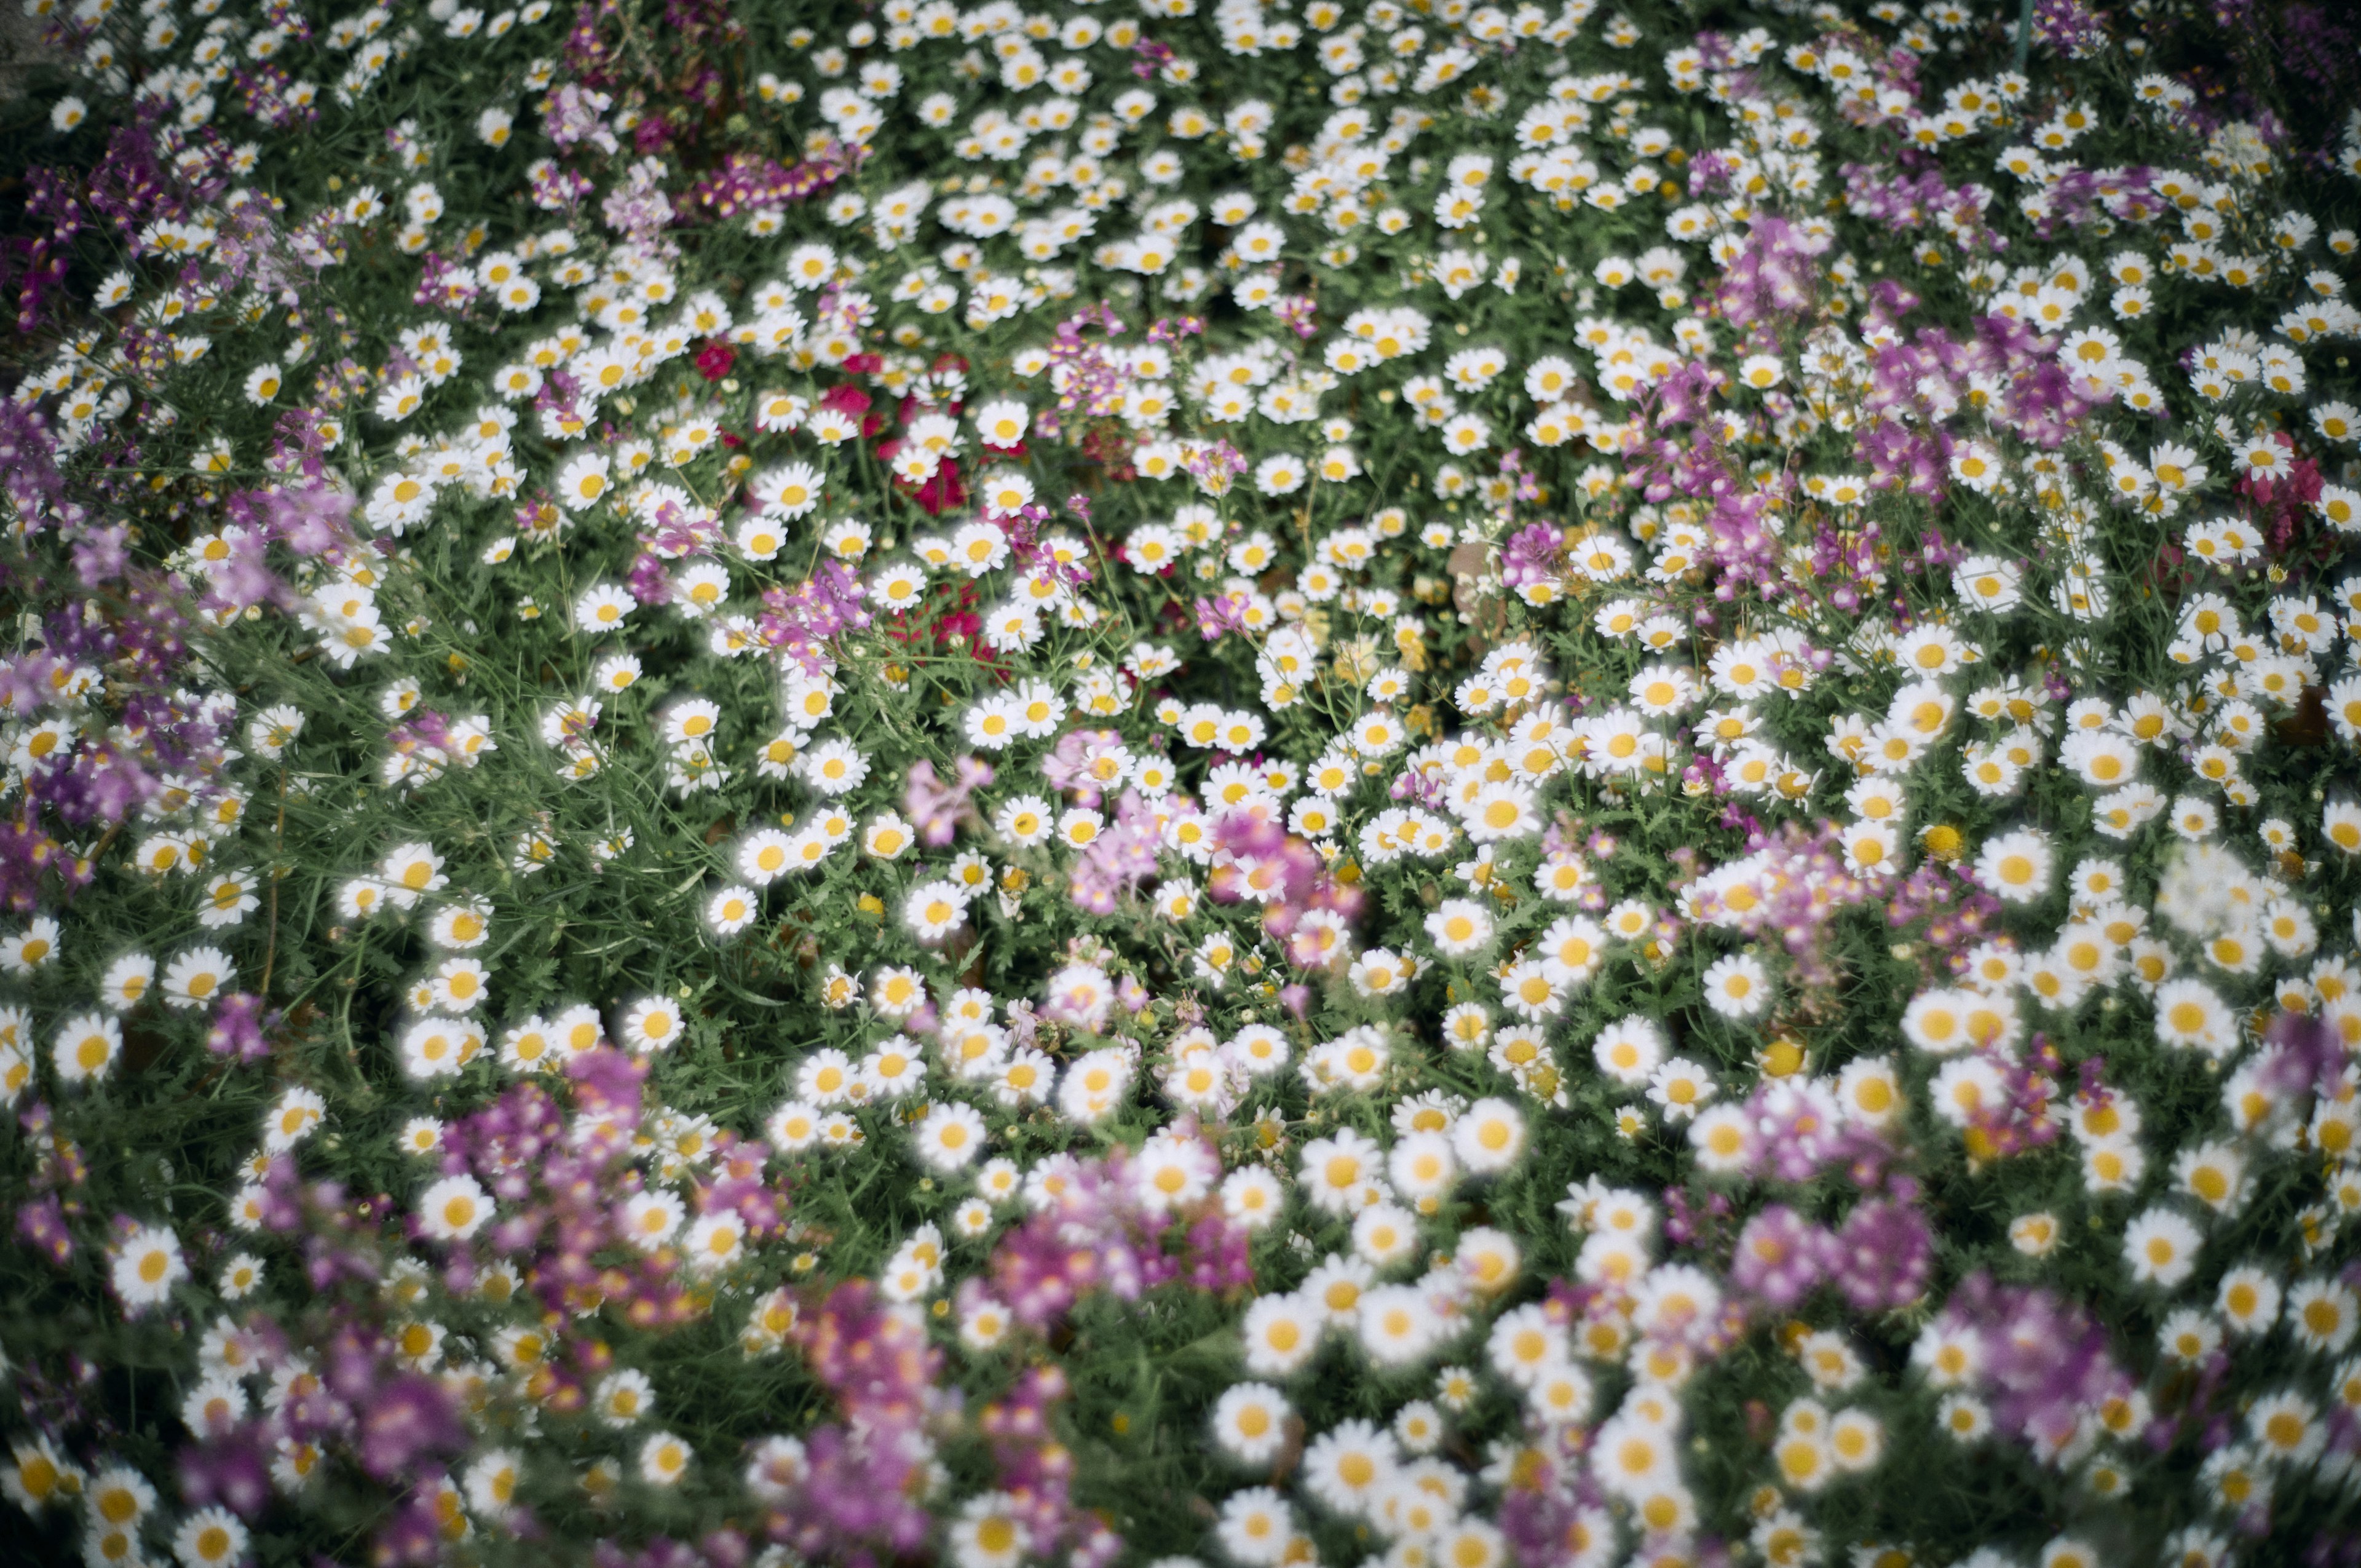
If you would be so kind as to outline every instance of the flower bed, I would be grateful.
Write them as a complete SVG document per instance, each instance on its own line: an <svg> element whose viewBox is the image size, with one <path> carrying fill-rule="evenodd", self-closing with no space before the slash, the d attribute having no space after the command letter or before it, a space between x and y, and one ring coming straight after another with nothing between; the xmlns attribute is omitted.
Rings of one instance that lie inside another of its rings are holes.
<svg viewBox="0 0 2361 1568"><path fill-rule="evenodd" d="M2361 585L2353 336L2361 88L2354 26L2312 5L1659 6L888 1L870 10L620 0L522 5L38 3L62 59L15 105L0 436L7 519L0 972L0 1322L17 1558L110 1563L1097 1564L2015 1564L2354 1563L2361 1482Z"/></svg>

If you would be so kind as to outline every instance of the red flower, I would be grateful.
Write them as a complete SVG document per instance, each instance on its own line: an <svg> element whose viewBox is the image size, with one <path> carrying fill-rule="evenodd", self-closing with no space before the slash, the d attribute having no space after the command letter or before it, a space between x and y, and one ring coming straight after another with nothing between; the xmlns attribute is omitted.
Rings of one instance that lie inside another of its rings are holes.
<svg viewBox="0 0 2361 1568"><path fill-rule="evenodd" d="M695 357L695 363L699 373L708 382L718 381L729 375L735 363L736 351L733 345L719 338L708 338L699 348Z"/></svg>
<svg viewBox="0 0 2361 1568"><path fill-rule="evenodd" d="M873 437L886 423L886 411L876 406L869 394L848 383L842 383L829 389L820 400L822 407L837 411L861 419L861 433L865 437Z"/></svg>
<svg viewBox="0 0 2361 1568"><path fill-rule="evenodd" d="M934 476L917 487L902 486L918 506L931 516L939 516L964 504L967 493L960 477L957 459L944 458Z"/></svg>

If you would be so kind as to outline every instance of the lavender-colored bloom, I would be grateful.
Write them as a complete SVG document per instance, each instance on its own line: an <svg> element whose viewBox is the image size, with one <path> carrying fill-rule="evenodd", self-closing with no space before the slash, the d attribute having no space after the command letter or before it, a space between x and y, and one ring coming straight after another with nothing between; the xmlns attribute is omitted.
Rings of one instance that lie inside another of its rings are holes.
<svg viewBox="0 0 2361 1568"><path fill-rule="evenodd" d="M1157 874L1161 839L1154 824L1154 809L1134 791L1126 789L1118 803L1116 817L1076 859L1069 888L1077 905L1097 915L1114 914L1123 894Z"/></svg>
<svg viewBox="0 0 2361 1568"><path fill-rule="evenodd" d="M464 262L448 259L432 251L423 259L420 281L412 298L414 304L439 310L462 310L474 302L481 291L472 268Z"/></svg>
<svg viewBox="0 0 2361 1568"><path fill-rule="evenodd" d="M757 637L764 645L779 649L794 656L806 670L817 673L826 667L828 657L824 643L846 630L867 629L873 619L863 606L867 589L857 573L840 561L825 562L812 577L792 590L773 587L763 595L765 609L758 622Z"/></svg>
<svg viewBox="0 0 2361 1568"><path fill-rule="evenodd" d="M1744 247L1725 269L1718 294L1723 312L1733 326L1744 326L1765 315L1797 315L1808 307L1819 274L1814 259L1828 247L1828 239L1808 236L1784 218L1765 214L1752 220Z"/></svg>
<svg viewBox="0 0 2361 1568"><path fill-rule="evenodd" d="M619 150L619 144L602 118L613 101L608 94L570 82L561 83L542 104L545 130L554 143L563 148L586 142L610 155Z"/></svg>
<svg viewBox="0 0 2361 1568"><path fill-rule="evenodd" d="M1200 597L1193 606L1200 631L1205 641L1212 642L1229 633L1243 633L1246 628L1244 618L1248 603L1246 594L1234 590L1216 597Z"/></svg>
<svg viewBox="0 0 2361 1568"><path fill-rule="evenodd" d="M955 760L953 781L941 780L930 761L922 758L913 762L906 775L904 809L916 825L922 843L939 849L951 843L961 824L980 828L980 819L972 802L974 791L992 785L995 773L990 764L972 755L962 755Z"/></svg>
<svg viewBox="0 0 2361 1568"><path fill-rule="evenodd" d="M1973 1334L1981 1346L1978 1389L1991 1406L1994 1429L2029 1444L2040 1459L2052 1460L2073 1440L2085 1410L2131 1391L2136 1383L2113 1358L2108 1332L2081 1304L2041 1288L2000 1285L1980 1271L1962 1281L1936 1320L1940 1328Z"/></svg>
<svg viewBox="0 0 2361 1568"><path fill-rule="evenodd" d="M1511 590L1557 576L1560 542L1557 531L1547 524L1534 523L1519 530L1502 550L1502 582Z"/></svg>
<svg viewBox="0 0 2361 1568"><path fill-rule="evenodd" d="M2037 0L2033 15L2034 34L2047 47L2070 59L2085 59L2098 52L2107 41L2103 23L2080 0Z"/></svg>
<svg viewBox="0 0 2361 1568"><path fill-rule="evenodd" d="M1755 1215L1740 1233L1730 1275L1731 1285L1780 1312L1795 1307L1824 1278L1832 1238L1787 1205L1776 1203Z"/></svg>
<svg viewBox="0 0 2361 1568"><path fill-rule="evenodd" d="M203 1442L184 1447L178 1455L182 1499L191 1508L219 1504L249 1519L258 1515L270 1498L269 1459L273 1437L269 1422L249 1421L205 1432Z"/></svg>
<svg viewBox="0 0 2361 1568"><path fill-rule="evenodd" d="M467 1439L446 1390L432 1377L418 1374L399 1374L379 1384L360 1405L360 1424L357 1435L357 1458L363 1469L374 1478L384 1482L402 1475L419 1459L430 1453L458 1452L465 1447Z"/></svg>
<svg viewBox="0 0 2361 1568"><path fill-rule="evenodd" d="M16 1235L24 1245L59 1267L64 1267L72 1258L77 1248L67 1223L60 1199L54 1193L48 1193L17 1205L15 1224Z"/></svg>
<svg viewBox="0 0 2361 1568"><path fill-rule="evenodd" d="M95 589L122 576L128 564L128 527L123 523L110 526L81 529L71 547L71 556L78 579L86 589Z"/></svg>
<svg viewBox="0 0 2361 1568"><path fill-rule="evenodd" d="M209 1052L246 1065L265 1059L270 1052L266 1032L277 1025L280 1015L276 1010L268 1009L261 996L241 992L221 998L204 1042Z"/></svg>
<svg viewBox="0 0 2361 1568"><path fill-rule="evenodd" d="M626 244L648 247L675 217L674 209L662 186L667 170L660 159L642 159L631 167L626 181L613 188L601 204L601 214L609 227L622 236Z"/></svg>
<svg viewBox="0 0 2361 1568"><path fill-rule="evenodd" d="M673 597L672 584L663 560L652 552L642 551L633 560L627 575L626 587L634 600L643 607L654 608L668 604Z"/></svg>
<svg viewBox="0 0 2361 1568"><path fill-rule="evenodd" d="M1872 1312L1911 1306L1923 1297L1933 1270L1933 1237L1924 1215L1916 1206L1880 1197L1857 1204L1834 1239L1829 1269L1839 1290L1858 1311Z"/></svg>
<svg viewBox="0 0 2361 1568"><path fill-rule="evenodd" d="M1747 1109L1755 1127L1756 1142L1775 1179L1797 1183L1809 1180L1818 1170L1849 1160L1854 1136L1834 1095L1821 1086L1791 1079L1772 1079L1759 1085L1750 1097Z"/></svg>

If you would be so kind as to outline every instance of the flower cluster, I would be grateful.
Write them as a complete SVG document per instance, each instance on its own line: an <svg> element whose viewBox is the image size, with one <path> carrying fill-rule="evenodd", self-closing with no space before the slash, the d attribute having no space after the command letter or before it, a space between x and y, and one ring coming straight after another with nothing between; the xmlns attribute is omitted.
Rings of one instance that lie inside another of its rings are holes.
<svg viewBox="0 0 2361 1568"><path fill-rule="evenodd" d="M2361 1463L2361 638L2360 109L2356 29L2304 0L1784 3L1751 12L1571 0L889 0L866 7L296 0L38 3L51 53L12 104L0 559L17 630L0 664L0 1369L16 1392L0 1479L35 1557L125 1568L291 1563L1428 1567L2350 1563Z"/></svg>

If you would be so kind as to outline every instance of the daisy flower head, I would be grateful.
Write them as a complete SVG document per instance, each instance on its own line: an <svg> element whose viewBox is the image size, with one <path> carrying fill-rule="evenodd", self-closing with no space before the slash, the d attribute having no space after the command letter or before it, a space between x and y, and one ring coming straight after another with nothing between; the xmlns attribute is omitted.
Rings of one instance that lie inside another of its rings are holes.
<svg viewBox="0 0 2361 1568"><path fill-rule="evenodd" d="M2048 837L2037 828L2021 828L1995 836L1986 842L1973 864L1979 883L2007 903L2034 904L2047 896L2054 876L2054 856Z"/></svg>
<svg viewBox="0 0 2361 1568"><path fill-rule="evenodd" d="M2195 1269L2202 1237L2195 1225L2177 1210L2155 1205L2139 1214L2125 1228L2122 1252L2135 1281L2169 1291L2178 1288Z"/></svg>
<svg viewBox="0 0 2361 1568"><path fill-rule="evenodd" d="M1523 1155L1530 1134L1525 1116L1515 1104L1506 1100L1488 1098L1475 1102L1455 1121L1451 1134L1454 1152L1466 1168L1477 1175L1496 1175L1511 1168Z"/></svg>
<svg viewBox="0 0 2361 1568"><path fill-rule="evenodd" d="M108 966L99 983L99 999L102 1004L116 1012L126 1012L137 1006L147 997L153 986L157 970L155 960L146 953L134 952L118 959Z"/></svg>
<svg viewBox="0 0 2361 1568"><path fill-rule="evenodd" d="M760 916L759 899L753 889L734 883L722 886L708 896L705 906L706 923L715 935L725 938L736 936L749 927Z"/></svg>
<svg viewBox="0 0 2361 1568"><path fill-rule="evenodd" d="M1017 1497L995 1491L973 1497L965 1504L949 1531L952 1561L957 1568L1017 1568L1032 1546L1034 1533L1027 1521L1027 1509Z"/></svg>
<svg viewBox="0 0 2361 1568"><path fill-rule="evenodd" d="M1493 925L1488 913L1479 905L1467 899L1445 900L1425 921L1426 931L1440 951L1447 957L1461 958L1481 951L1492 939Z"/></svg>
<svg viewBox="0 0 2361 1568"><path fill-rule="evenodd" d="M612 468L609 459L597 454L585 453L569 459L559 470L555 488L559 504L570 511L580 512L597 504L608 492L610 487Z"/></svg>
<svg viewBox="0 0 2361 1568"><path fill-rule="evenodd" d="M1675 1057L1659 1064L1648 1077L1648 1098L1659 1107L1667 1121L1677 1124L1692 1118L1719 1092L1719 1085L1708 1069L1685 1058Z"/></svg>
<svg viewBox="0 0 2361 1568"><path fill-rule="evenodd" d="M442 1012L456 1014L469 1012L486 1001L489 972L485 965L473 958L446 959L427 977L426 985L432 998L428 1004Z"/></svg>
<svg viewBox="0 0 2361 1568"><path fill-rule="evenodd" d="M115 1530L132 1530L155 1509L158 1498L154 1486L130 1465L114 1465L92 1476L83 1487L83 1498L94 1523Z"/></svg>
<svg viewBox="0 0 2361 1568"><path fill-rule="evenodd" d="M199 924L212 930L242 924L247 916L260 906L253 878L245 872L225 872L209 878L200 893L198 903Z"/></svg>
<svg viewBox="0 0 2361 1568"><path fill-rule="evenodd" d="M701 1275L714 1275L737 1261L743 1254L747 1235L745 1222L734 1211L721 1209L701 1215L687 1227L681 1248L692 1269Z"/></svg>
<svg viewBox="0 0 2361 1568"><path fill-rule="evenodd" d="M1592 1055L1599 1069L1617 1083L1631 1089L1646 1084L1664 1061L1667 1045L1661 1027L1645 1018L1634 1014L1604 1027L1593 1041Z"/></svg>
<svg viewBox="0 0 2361 1568"><path fill-rule="evenodd" d="M177 956L167 968L162 989L167 1005L181 1010L195 1010L210 1006L236 979L236 969L228 954L211 947L197 947Z"/></svg>
<svg viewBox="0 0 2361 1568"><path fill-rule="evenodd" d="M464 1476L463 1490L471 1507L492 1519L503 1519L513 1507L522 1468L522 1459L513 1450L494 1450L482 1454L469 1464Z"/></svg>
<svg viewBox="0 0 2361 1568"><path fill-rule="evenodd" d="M632 1245L649 1253L669 1243L677 1234L686 1219L686 1207L675 1194L659 1190L637 1193L624 1201L620 1217L620 1230Z"/></svg>
<svg viewBox="0 0 2361 1568"><path fill-rule="evenodd" d="M604 1043L607 1037L599 1009L584 1003L569 1005L553 1015L550 1021L550 1031L559 1048L569 1058L578 1057Z"/></svg>
<svg viewBox="0 0 2361 1568"><path fill-rule="evenodd" d="M2287 1295L2286 1319L2292 1335L2306 1350L2323 1354L2339 1354L2351 1343L2361 1322L2361 1300L2348 1285L2337 1279L2314 1278L2298 1282Z"/></svg>
<svg viewBox="0 0 2361 1568"><path fill-rule="evenodd" d="M465 1241L476 1234L491 1218L495 1210L489 1196L472 1176L459 1175L447 1177L427 1187L417 1202L417 1220L422 1234L434 1240Z"/></svg>
<svg viewBox="0 0 2361 1568"><path fill-rule="evenodd" d="M1424 1289L1413 1285L1383 1285L1367 1291L1360 1301L1354 1325L1363 1351L1378 1366L1391 1368L1411 1365L1422 1359L1440 1339L1445 1324Z"/></svg>
<svg viewBox="0 0 2361 1568"><path fill-rule="evenodd" d="M682 1036L685 1027L685 1016L679 1005L670 998L649 996L631 1003L622 1013L617 1033L618 1041L638 1055L645 1056L673 1047Z"/></svg>
<svg viewBox="0 0 2361 1568"><path fill-rule="evenodd" d="M320 1124L325 1112L325 1100L314 1091L299 1087L286 1090L265 1117L264 1142L266 1149L278 1153L292 1147Z"/></svg>
<svg viewBox="0 0 2361 1568"><path fill-rule="evenodd" d="M264 1276L264 1266L261 1261L250 1253L240 1252L230 1256L222 1266L216 1280L216 1288L225 1300L244 1299L261 1285Z"/></svg>
<svg viewBox="0 0 2361 1568"><path fill-rule="evenodd" d="M1280 1216L1286 1205L1286 1190L1278 1177L1260 1166L1248 1166L1235 1171L1223 1179L1219 1193L1224 1215L1233 1223L1252 1232L1266 1229Z"/></svg>
<svg viewBox="0 0 2361 1568"><path fill-rule="evenodd" d="M906 895L904 905L904 923L919 940L931 945L944 941L964 923L966 906L962 890L956 883L937 879L920 883Z"/></svg>
<svg viewBox="0 0 2361 1568"><path fill-rule="evenodd" d="M1285 1443L1293 1409L1281 1391L1266 1383L1247 1382L1231 1386L1216 1403L1212 1419L1215 1445L1241 1464L1258 1467L1269 1462Z"/></svg>
<svg viewBox="0 0 2361 1568"><path fill-rule="evenodd" d="M1400 1456L1389 1431L1365 1420L1348 1419L1307 1444L1302 1460L1301 1483L1316 1500L1332 1510L1349 1517L1364 1514L1400 1465Z"/></svg>
<svg viewBox="0 0 2361 1568"><path fill-rule="evenodd" d="M1771 1005L1773 994L1767 969L1760 959L1748 953L1728 955L1711 964L1703 976L1706 1002L1719 1015L1735 1020L1749 1020L1762 1015Z"/></svg>
<svg viewBox="0 0 2361 1568"><path fill-rule="evenodd" d="M124 1047L121 1025L115 1017L97 1012L74 1015L60 1025L52 1041L52 1058L60 1081L71 1084L99 1081L109 1076Z"/></svg>
<svg viewBox="0 0 2361 1568"><path fill-rule="evenodd" d="M215 1505L192 1512L172 1535L172 1550L184 1568L229 1568L244 1560L249 1539L247 1529L229 1509Z"/></svg>
<svg viewBox="0 0 2361 1568"><path fill-rule="evenodd" d="M1354 1219L1352 1236L1355 1255L1381 1270L1404 1262L1413 1255L1419 1238L1416 1216L1391 1202L1382 1202L1362 1210Z"/></svg>
<svg viewBox="0 0 2361 1568"><path fill-rule="evenodd" d="M1164 1212L1192 1204L1204 1196L1220 1172L1219 1163L1196 1138L1169 1130L1151 1135L1142 1146L1134 1168L1135 1180L1141 1202L1152 1212Z"/></svg>
<svg viewBox="0 0 2361 1568"><path fill-rule="evenodd" d="M403 1029L398 1042L405 1072L413 1079L424 1080L458 1074L467 1059L470 1028L459 1019L430 1014L413 1021Z"/></svg>
<svg viewBox="0 0 2361 1568"><path fill-rule="evenodd" d="M757 887L768 885L796 867L794 836L779 828L764 828L751 833L739 846L734 858L738 874Z"/></svg>
<svg viewBox="0 0 2361 1568"><path fill-rule="evenodd" d="M2284 1295L2278 1281L2268 1269L2247 1264L2226 1271L2216 1288L2215 1310L2224 1322L2234 1333L2244 1336L2260 1335L2272 1328L2278 1321Z"/></svg>
<svg viewBox="0 0 2361 1568"><path fill-rule="evenodd" d="M587 636L603 635L620 630L638 605L627 589L612 584L597 584L585 590L575 601L573 619L576 630Z"/></svg>
<svg viewBox="0 0 2361 1568"><path fill-rule="evenodd" d="M983 1153L988 1140L984 1118L973 1106L956 1101L937 1102L928 1107L913 1132L915 1151L922 1163L934 1170L948 1172L964 1168Z"/></svg>
<svg viewBox="0 0 2361 1568"><path fill-rule="evenodd" d="M1326 1321L1326 1313L1314 1304L1291 1295L1261 1296L1248 1308L1241 1326L1246 1370L1260 1376L1286 1376L1303 1367L1316 1349Z"/></svg>
<svg viewBox="0 0 2361 1568"><path fill-rule="evenodd" d="M109 1280L126 1310L137 1312L166 1301L174 1287L190 1277L178 1236L169 1226L143 1225L136 1227L115 1246Z"/></svg>
<svg viewBox="0 0 2361 1568"><path fill-rule="evenodd" d="M488 901L471 895L437 909L428 923L427 938L432 944L445 950L464 951L481 947L490 935L490 906Z"/></svg>
<svg viewBox="0 0 2361 1568"><path fill-rule="evenodd" d="M668 1487L678 1484L686 1473L694 1458L693 1452L686 1441L671 1433L659 1431L645 1439L638 1451L637 1472L642 1481L652 1486Z"/></svg>
<svg viewBox="0 0 2361 1568"><path fill-rule="evenodd" d="M2167 981L2154 991L2157 1038L2169 1047L2197 1050L2219 1059L2235 1047L2239 1033L2236 1016L2215 990L2201 980L2191 978Z"/></svg>

